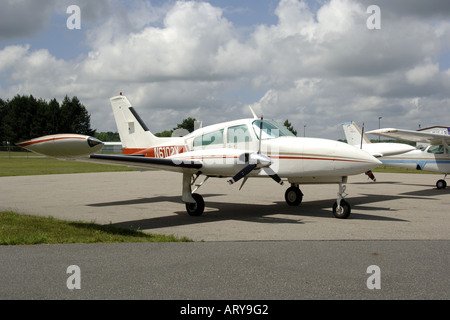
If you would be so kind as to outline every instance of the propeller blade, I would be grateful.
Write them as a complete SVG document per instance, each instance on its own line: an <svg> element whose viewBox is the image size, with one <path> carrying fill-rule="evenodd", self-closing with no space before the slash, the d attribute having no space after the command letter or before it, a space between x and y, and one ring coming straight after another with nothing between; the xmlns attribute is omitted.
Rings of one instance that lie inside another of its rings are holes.
<svg viewBox="0 0 450 320"><path fill-rule="evenodd" d="M232 178L233 179L228 180L228 182L230 185L238 181L244 177L248 174L254 169L256 168L257 164L251 164L245 167Z"/></svg>
<svg viewBox="0 0 450 320"><path fill-rule="evenodd" d="M276 182L281 185L285 184L284 183L278 175L269 167L262 168L266 173L267 174Z"/></svg>

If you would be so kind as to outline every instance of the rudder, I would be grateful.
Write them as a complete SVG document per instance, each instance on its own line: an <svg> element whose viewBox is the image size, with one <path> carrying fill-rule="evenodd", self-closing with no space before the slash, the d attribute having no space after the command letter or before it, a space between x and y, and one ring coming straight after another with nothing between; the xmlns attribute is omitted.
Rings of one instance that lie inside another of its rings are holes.
<svg viewBox="0 0 450 320"><path fill-rule="evenodd" d="M351 122L343 123L342 125L347 141L347 143L351 145L358 146L358 148L361 144L367 144L371 143L366 136L362 133L361 129L357 126L355 122ZM363 140L362 138L363 135Z"/></svg>

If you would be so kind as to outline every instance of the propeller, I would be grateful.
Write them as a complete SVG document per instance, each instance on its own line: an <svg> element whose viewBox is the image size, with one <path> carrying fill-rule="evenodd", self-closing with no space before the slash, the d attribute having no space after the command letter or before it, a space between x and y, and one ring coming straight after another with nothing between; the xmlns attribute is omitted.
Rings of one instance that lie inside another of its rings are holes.
<svg viewBox="0 0 450 320"><path fill-rule="evenodd" d="M228 180L228 182L230 185L236 182L245 177L252 171L255 169L261 169L265 171L272 179L281 185L283 185L283 181L281 179L270 167L273 161L268 157L262 154L261 153L262 127L263 129L263 117L261 117L260 125L259 146L257 153L252 153L248 154L248 162L249 164L236 174L232 179ZM243 183L245 183L245 179Z"/></svg>

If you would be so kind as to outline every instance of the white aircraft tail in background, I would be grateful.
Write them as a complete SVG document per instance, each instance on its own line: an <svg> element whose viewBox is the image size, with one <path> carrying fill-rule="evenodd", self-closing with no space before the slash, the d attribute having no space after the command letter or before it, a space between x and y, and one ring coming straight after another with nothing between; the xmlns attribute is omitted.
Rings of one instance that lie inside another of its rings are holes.
<svg viewBox="0 0 450 320"><path fill-rule="evenodd" d="M379 143L372 143L367 137L361 129L353 121L342 124L347 141L347 143L354 146L366 151L367 152L376 157L390 156L400 154L411 151L416 149L415 147L407 144L397 143L387 143L383 142Z"/></svg>

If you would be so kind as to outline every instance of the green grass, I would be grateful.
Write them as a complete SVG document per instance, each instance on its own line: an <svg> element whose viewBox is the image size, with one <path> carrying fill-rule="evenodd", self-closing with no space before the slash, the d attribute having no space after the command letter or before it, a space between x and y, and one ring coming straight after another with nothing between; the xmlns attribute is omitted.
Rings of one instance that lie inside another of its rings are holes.
<svg viewBox="0 0 450 320"><path fill-rule="evenodd" d="M123 166L109 165L90 163L80 161L62 160L51 158L37 156L31 153L17 152L0 152L0 176L13 176L36 175L58 174L77 173L104 172L134 171L133 169Z"/></svg>
<svg viewBox="0 0 450 320"><path fill-rule="evenodd" d="M377 172L394 173L404 173L423 174L436 174L438 173L424 170L409 169L407 168L395 167L387 165L382 165L372 170L372 172L377 173Z"/></svg>
<svg viewBox="0 0 450 320"><path fill-rule="evenodd" d="M24 245L47 244L88 243L108 243L131 242L188 242L193 241L185 237L180 238L170 235L166 235L150 234L139 231L116 227L112 225L100 225L92 223L74 222L60 220L50 217L40 217L27 215L17 214L13 212L7 211L5 212L0 212L0 245Z"/></svg>

